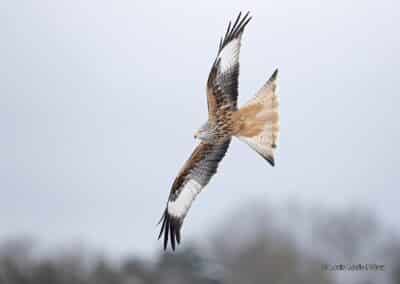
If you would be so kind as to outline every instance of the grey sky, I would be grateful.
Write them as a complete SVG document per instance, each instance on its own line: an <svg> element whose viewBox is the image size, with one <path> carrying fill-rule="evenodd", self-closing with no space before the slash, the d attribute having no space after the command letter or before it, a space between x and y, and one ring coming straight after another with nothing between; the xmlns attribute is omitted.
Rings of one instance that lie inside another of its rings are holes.
<svg viewBox="0 0 400 284"><path fill-rule="evenodd" d="M118 254L131 252L149 254L162 248L155 238L159 230L154 225L161 215L172 181L194 147L193 133L206 118L205 82L221 36L229 20L234 18L240 10L250 10L254 17L243 36L239 102L248 100L278 66L279 66L282 127L276 167L272 168L247 146L238 141L233 142L217 174L194 204L183 229L187 240L208 234L225 215L245 200L258 199L275 202L290 198L319 205L342 206L354 203L371 207L389 224L398 224L400 141L398 112L400 89L398 85L400 70L400 2L388 1L296 1L203 1L189 4L178 1L3 1L0 5L0 192L0 239L26 233L53 244L79 240Z"/></svg>

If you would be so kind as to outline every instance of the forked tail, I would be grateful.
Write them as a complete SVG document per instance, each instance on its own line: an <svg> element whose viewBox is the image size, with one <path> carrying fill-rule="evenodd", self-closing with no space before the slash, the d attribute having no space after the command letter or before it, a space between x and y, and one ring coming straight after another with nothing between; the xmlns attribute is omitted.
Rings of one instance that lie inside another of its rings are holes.
<svg viewBox="0 0 400 284"><path fill-rule="evenodd" d="M258 92L255 97L248 102L236 112L234 113L233 117L235 124L235 128L234 135L245 142L265 159L273 166L275 165L274 155L274 151L278 144L279 132L279 126L280 122L279 117L279 100L276 94L277 84L277 78L278 70L276 69L272 75L262 88Z"/></svg>

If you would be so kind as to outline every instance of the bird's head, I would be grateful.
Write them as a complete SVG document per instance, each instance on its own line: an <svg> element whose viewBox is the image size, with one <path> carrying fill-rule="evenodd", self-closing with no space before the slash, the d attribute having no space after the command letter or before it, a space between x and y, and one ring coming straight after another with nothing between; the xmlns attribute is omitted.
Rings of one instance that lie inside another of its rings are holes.
<svg viewBox="0 0 400 284"><path fill-rule="evenodd" d="M212 133L209 122L208 121L205 123L195 132L194 137L196 139L198 139L205 142L210 141L212 138Z"/></svg>

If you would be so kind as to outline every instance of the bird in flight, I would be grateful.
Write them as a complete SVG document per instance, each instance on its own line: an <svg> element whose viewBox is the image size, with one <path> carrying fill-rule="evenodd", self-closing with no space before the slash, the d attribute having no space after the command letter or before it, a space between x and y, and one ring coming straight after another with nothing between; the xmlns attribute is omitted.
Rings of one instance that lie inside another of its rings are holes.
<svg viewBox="0 0 400 284"><path fill-rule="evenodd" d="M206 86L206 90L208 109L208 119L194 135L200 142L182 168L173 183L165 209L160 221L161 227L158 239L163 236L164 251L167 247L169 239L173 251L181 239L181 229L183 221L196 197L207 184L215 173L219 164L226 152L233 136L245 142L270 164L274 167L274 151L277 147L279 132L279 103L276 91L278 70L276 69L271 76L251 100L238 109L237 105L239 66L239 56L242 36L245 28L251 19L249 12L242 16L240 12L233 24L230 21L224 36L220 40L217 56L211 67Z"/></svg>

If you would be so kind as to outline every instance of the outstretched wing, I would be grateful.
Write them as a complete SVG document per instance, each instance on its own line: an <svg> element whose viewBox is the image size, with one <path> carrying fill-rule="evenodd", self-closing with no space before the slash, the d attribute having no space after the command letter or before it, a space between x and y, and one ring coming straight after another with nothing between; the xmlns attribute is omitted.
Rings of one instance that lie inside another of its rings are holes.
<svg viewBox="0 0 400 284"><path fill-rule="evenodd" d="M217 124L219 120L224 120L226 113L236 110L237 106L238 87L239 65L239 57L241 41L241 37L245 27L251 19L251 18L247 12L242 19L240 12L233 25L232 26L230 21L227 30L219 45L217 57L212 66L207 83L207 97L209 117L209 122Z"/></svg>
<svg viewBox="0 0 400 284"><path fill-rule="evenodd" d="M192 203L203 187L207 185L212 176L216 173L218 164L224 156L229 146L230 140L220 144L210 144L202 142L195 149L191 156L185 164L176 178L172 186L166 208L160 221L162 224L158 240L164 234L164 251L167 247L169 237L170 238L171 246L175 251L175 243L179 244L181 239L180 230L184 219Z"/></svg>

